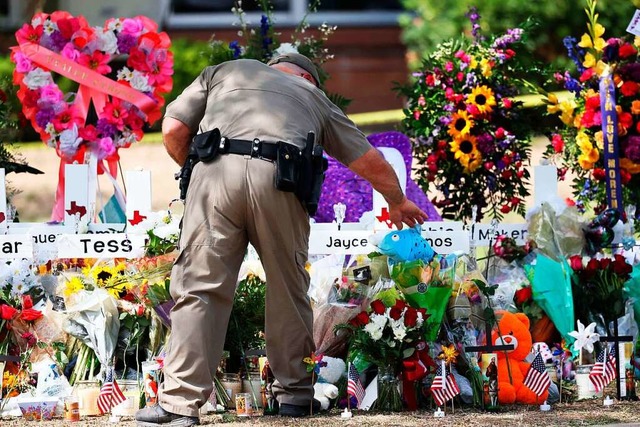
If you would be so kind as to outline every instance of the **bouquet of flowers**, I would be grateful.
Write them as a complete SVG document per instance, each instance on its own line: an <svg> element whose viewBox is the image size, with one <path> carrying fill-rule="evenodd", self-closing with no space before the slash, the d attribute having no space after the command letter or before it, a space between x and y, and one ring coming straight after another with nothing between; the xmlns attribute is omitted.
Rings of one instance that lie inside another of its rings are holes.
<svg viewBox="0 0 640 427"><path fill-rule="evenodd" d="M640 202L640 125L638 118L640 111L640 98L638 91L640 80L637 41L623 37L604 38L605 29L598 21L598 15L595 11L598 0L586 0L587 26L588 30L579 40L567 36L564 41L570 57L575 64L577 74L573 75L568 71L555 74L556 80L575 96L561 102L553 93L547 93L548 112L558 116L564 125L551 135L551 139L545 155L560 163L561 177L569 169L574 175L572 186L577 206L583 211L591 207L596 214L607 208L605 163L604 158L603 113L601 103L599 84L604 73L611 73L616 88L614 98L618 129L611 129L618 138L619 173L623 204L636 210L634 219L637 227L639 210L635 209Z"/></svg>
<svg viewBox="0 0 640 427"><path fill-rule="evenodd" d="M611 258L607 257L595 258L584 258L578 255L570 257L569 261L572 271L572 287L575 300L574 305L577 311L576 316L588 324L592 315L602 315L606 325L623 315L625 310L624 284L629 280L633 268L622 255L616 254Z"/></svg>
<svg viewBox="0 0 640 427"><path fill-rule="evenodd" d="M469 14L473 27L473 40L451 40L438 45L434 52L424 61L421 72L415 74L415 84L397 89L409 99L402 124L405 131L413 140L414 157L418 164L416 171L418 182L426 193L430 188L439 192L433 203L441 209L442 218L461 220L480 220L486 215L500 220L504 214L514 211L521 215L525 213L524 198L530 194L527 188L529 173L527 169L530 154L531 120L523 119L522 103L511 98L519 92L517 76L525 71L519 61L518 50L523 44L524 29L520 28L511 29L504 35L486 40L480 33L479 16L473 8Z"/></svg>

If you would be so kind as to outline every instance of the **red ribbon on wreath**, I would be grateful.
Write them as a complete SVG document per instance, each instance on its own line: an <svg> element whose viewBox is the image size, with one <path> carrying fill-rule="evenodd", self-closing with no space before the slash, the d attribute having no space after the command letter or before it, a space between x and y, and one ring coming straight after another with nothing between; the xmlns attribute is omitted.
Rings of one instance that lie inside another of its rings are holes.
<svg viewBox="0 0 640 427"><path fill-rule="evenodd" d="M107 20L103 27L91 27L83 16L75 17L63 10L49 14L40 13L16 32L18 46L12 47L11 59L15 62L14 84L19 85L18 96L23 106L23 111L45 144L55 149L61 160L56 200L51 219L60 222L64 217L64 166L70 163L84 163L87 149L98 158L98 174L108 173L115 187L117 171L118 150L141 140L144 134L142 129L145 123L152 124L161 117L161 108L164 104L163 96L172 89L173 55L169 50L170 42L167 33L157 33L157 23L143 16ZM76 82L79 86L75 95L63 93L53 79L52 72ZM105 75L111 72L110 61L120 58L125 60L125 66L118 70L115 81ZM92 102L97 116L97 123L86 123Z"/></svg>

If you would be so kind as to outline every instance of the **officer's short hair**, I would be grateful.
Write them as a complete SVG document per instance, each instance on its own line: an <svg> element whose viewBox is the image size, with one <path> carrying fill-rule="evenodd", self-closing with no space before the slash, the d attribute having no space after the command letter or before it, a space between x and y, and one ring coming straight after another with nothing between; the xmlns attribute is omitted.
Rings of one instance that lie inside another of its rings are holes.
<svg viewBox="0 0 640 427"><path fill-rule="evenodd" d="M314 79L316 83L316 86L320 87L320 81L318 71L316 67L312 61L307 57L301 54L292 52L288 53L281 54L271 59L271 60L266 64L270 66L276 64L285 62L293 64L298 66L308 72Z"/></svg>

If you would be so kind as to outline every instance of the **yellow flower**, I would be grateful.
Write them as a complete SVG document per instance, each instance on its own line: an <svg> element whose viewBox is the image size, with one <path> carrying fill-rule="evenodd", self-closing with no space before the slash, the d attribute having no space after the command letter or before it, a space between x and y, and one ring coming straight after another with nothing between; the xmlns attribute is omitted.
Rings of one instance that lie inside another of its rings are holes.
<svg viewBox="0 0 640 427"><path fill-rule="evenodd" d="M558 108L561 113L560 117L561 121L567 125L571 124L573 120L573 116L575 108L575 102L568 100L566 100L561 102L558 106Z"/></svg>
<svg viewBox="0 0 640 427"><path fill-rule="evenodd" d="M487 78L491 76L492 74L492 62L485 58L483 58L480 62L480 67L482 75Z"/></svg>
<svg viewBox="0 0 640 427"><path fill-rule="evenodd" d="M595 148L582 152L578 157L578 162L581 167L586 170L592 169L599 158L599 151Z"/></svg>
<svg viewBox="0 0 640 427"><path fill-rule="evenodd" d="M476 57L471 56L469 65L470 69L474 69L477 68L478 64L478 61L474 58Z"/></svg>
<svg viewBox="0 0 640 427"><path fill-rule="evenodd" d="M473 127L474 123L472 119L466 111L462 110L458 110L457 112L452 114L452 119L449 125L448 134L455 138L461 136L469 134L472 127Z"/></svg>
<svg viewBox="0 0 640 427"><path fill-rule="evenodd" d="M84 284L80 277L75 276L66 282L64 287L63 294L67 298L72 295L79 291L84 289Z"/></svg>
<svg viewBox="0 0 640 427"><path fill-rule="evenodd" d="M596 59L594 55L590 53L586 53L582 65L586 68L591 68L595 66L596 64Z"/></svg>
<svg viewBox="0 0 640 427"><path fill-rule="evenodd" d="M455 138L450 144L450 151L454 154L454 158L459 160L460 164L463 166L465 174L475 171L480 165L482 161L482 155L476 145L476 137L470 135Z"/></svg>
<svg viewBox="0 0 640 427"><path fill-rule="evenodd" d="M603 150L604 148L604 138L603 133L602 131L598 131L594 133L594 137L595 145L598 149Z"/></svg>
<svg viewBox="0 0 640 427"><path fill-rule="evenodd" d="M639 115L640 113L640 100L635 100L632 102L631 109L631 113L634 115Z"/></svg>
<svg viewBox="0 0 640 427"><path fill-rule="evenodd" d="M591 38L589 34L585 33L586 34L583 34L579 43L578 42L578 46L579 46L586 49L593 47L592 39Z"/></svg>
<svg viewBox="0 0 640 427"><path fill-rule="evenodd" d="M581 150L583 152L587 151L593 148L593 146L589 137L585 132L579 132L576 136L576 143L577 145Z"/></svg>
<svg viewBox="0 0 640 427"><path fill-rule="evenodd" d="M457 357L459 353L456 349L454 344L452 344L448 346L442 346L442 351L440 355L437 357L440 359L444 359L445 363L447 364L455 362Z"/></svg>
<svg viewBox="0 0 640 427"><path fill-rule="evenodd" d="M492 90L488 86L482 85L474 88L468 98L469 103L476 106L481 113L492 113L492 107L496 106L496 101Z"/></svg>

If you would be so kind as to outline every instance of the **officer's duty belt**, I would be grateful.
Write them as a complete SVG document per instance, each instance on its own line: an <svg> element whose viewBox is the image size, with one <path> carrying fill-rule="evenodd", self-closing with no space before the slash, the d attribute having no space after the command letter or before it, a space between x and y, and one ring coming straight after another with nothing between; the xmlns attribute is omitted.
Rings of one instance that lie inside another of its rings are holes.
<svg viewBox="0 0 640 427"><path fill-rule="evenodd" d="M228 139L223 136L220 140L219 150L218 152L222 154L234 154L243 155L275 161L277 157L277 144L269 142L262 141L257 138L252 140L232 139Z"/></svg>

